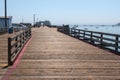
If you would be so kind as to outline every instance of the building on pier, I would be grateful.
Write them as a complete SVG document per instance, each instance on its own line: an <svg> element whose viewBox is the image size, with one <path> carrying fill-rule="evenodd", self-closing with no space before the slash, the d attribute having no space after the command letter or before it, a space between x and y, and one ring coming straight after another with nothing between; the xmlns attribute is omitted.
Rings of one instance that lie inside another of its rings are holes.
<svg viewBox="0 0 120 80"><path fill-rule="evenodd" d="M8 16L7 19L7 26L5 26L5 17L1 16L0 17L0 32L4 32L9 28L12 26L12 16Z"/></svg>
<svg viewBox="0 0 120 80"><path fill-rule="evenodd" d="M51 26L51 22L48 20L44 21L40 21L35 23L34 26Z"/></svg>

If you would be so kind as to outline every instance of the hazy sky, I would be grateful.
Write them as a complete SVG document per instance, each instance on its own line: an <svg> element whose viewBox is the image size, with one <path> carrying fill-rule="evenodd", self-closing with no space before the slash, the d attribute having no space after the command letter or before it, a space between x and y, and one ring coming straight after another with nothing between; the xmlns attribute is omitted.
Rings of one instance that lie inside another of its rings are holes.
<svg viewBox="0 0 120 80"><path fill-rule="evenodd" d="M120 0L7 0L8 8L8 14L9 16L13 16L13 22L21 22L23 20L25 22L33 22L33 14L36 14L36 21L39 20L49 20L54 24L115 24L119 22L120 22ZM4 0L0 0L0 16L3 16L4 14Z"/></svg>

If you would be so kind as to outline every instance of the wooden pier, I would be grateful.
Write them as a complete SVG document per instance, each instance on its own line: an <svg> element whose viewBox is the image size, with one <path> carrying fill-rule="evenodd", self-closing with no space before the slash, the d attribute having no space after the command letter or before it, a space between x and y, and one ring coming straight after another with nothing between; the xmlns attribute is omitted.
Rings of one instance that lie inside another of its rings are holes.
<svg viewBox="0 0 120 80"><path fill-rule="evenodd" d="M1 80L2 76L4 75L7 70L8 69L3 67L7 67L8 63L8 40L7 42L8 38L9 37L19 34L19 32L14 32L13 34L9 34L5 33L4 34L0 34L0 80ZM4 68L4 69L3 70L3 68Z"/></svg>
<svg viewBox="0 0 120 80"><path fill-rule="evenodd" d="M6 70L4 75L2 76L1 77L2 80L120 80L120 56L114 54L106 50L104 50L84 42L74 38L66 35L62 33L58 32L56 28L41 27L39 28L33 28L32 31L32 37L23 54L21 58L19 63L14 67L10 67Z"/></svg>

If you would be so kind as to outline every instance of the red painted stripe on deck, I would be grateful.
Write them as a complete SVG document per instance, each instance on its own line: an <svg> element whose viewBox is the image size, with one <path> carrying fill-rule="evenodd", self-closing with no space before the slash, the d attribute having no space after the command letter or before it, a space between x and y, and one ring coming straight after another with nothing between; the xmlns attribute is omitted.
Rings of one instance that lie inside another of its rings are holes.
<svg viewBox="0 0 120 80"><path fill-rule="evenodd" d="M26 49L32 38L32 36L25 45L20 53L18 57L13 65L12 67L11 65L10 69L9 67L5 74L2 78L1 80L9 80L10 75L15 71L13 70L17 68L16 67L20 61L20 60L22 57Z"/></svg>

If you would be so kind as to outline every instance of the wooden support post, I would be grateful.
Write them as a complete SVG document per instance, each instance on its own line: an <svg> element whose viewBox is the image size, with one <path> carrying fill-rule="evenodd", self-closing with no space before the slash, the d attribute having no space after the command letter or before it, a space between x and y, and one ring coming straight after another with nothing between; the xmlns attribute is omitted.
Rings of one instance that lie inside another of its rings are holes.
<svg viewBox="0 0 120 80"><path fill-rule="evenodd" d="M100 45L103 45L103 34L101 34L100 37Z"/></svg>
<svg viewBox="0 0 120 80"><path fill-rule="evenodd" d="M25 31L25 44L27 40L28 40L29 36L29 30Z"/></svg>
<svg viewBox="0 0 120 80"><path fill-rule="evenodd" d="M74 30L74 38L75 36L75 28Z"/></svg>
<svg viewBox="0 0 120 80"><path fill-rule="evenodd" d="M70 27L70 36L72 36L72 29Z"/></svg>
<svg viewBox="0 0 120 80"><path fill-rule="evenodd" d="M79 40L81 37L81 31L79 29Z"/></svg>
<svg viewBox="0 0 120 80"><path fill-rule="evenodd" d="M91 43L94 43L93 38L93 32L90 32L90 39Z"/></svg>
<svg viewBox="0 0 120 80"><path fill-rule="evenodd" d="M74 31L74 36L76 39L76 33L77 33L75 28Z"/></svg>
<svg viewBox="0 0 120 80"><path fill-rule="evenodd" d="M73 38L74 31L73 33L73 29L71 29L71 35Z"/></svg>
<svg viewBox="0 0 120 80"><path fill-rule="evenodd" d="M22 44L26 43L25 42L25 32L23 32L22 36L23 35L22 41L24 42Z"/></svg>
<svg viewBox="0 0 120 80"><path fill-rule="evenodd" d="M8 38L8 66L10 66L14 63L12 63L11 54L12 56L11 51L11 40L12 42L11 38Z"/></svg>
<svg viewBox="0 0 120 80"><path fill-rule="evenodd" d="M77 38L80 39L80 30L78 30L78 33Z"/></svg>
<svg viewBox="0 0 120 80"><path fill-rule="evenodd" d="M18 40L18 35L15 39L15 42L19 41ZM18 43L16 43L15 48L15 50L18 46ZM16 50L16 54L18 51L19 50Z"/></svg>
<svg viewBox="0 0 120 80"><path fill-rule="evenodd" d="M119 37L117 36L116 36L115 48L115 52L117 53L118 52L118 48L119 44L118 46Z"/></svg>
<svg viewBox="0 0 120 80"><path fill-rule="evenodd" d="M83 34L83 39L85 39L85 30Z"/></svg>
<svg viewBox="0 0 120 80"><path fill-rule="evenodd" d="M22 46L22 38L21 40L22 36L21 34L20 37L20 49Z"/></svg>

